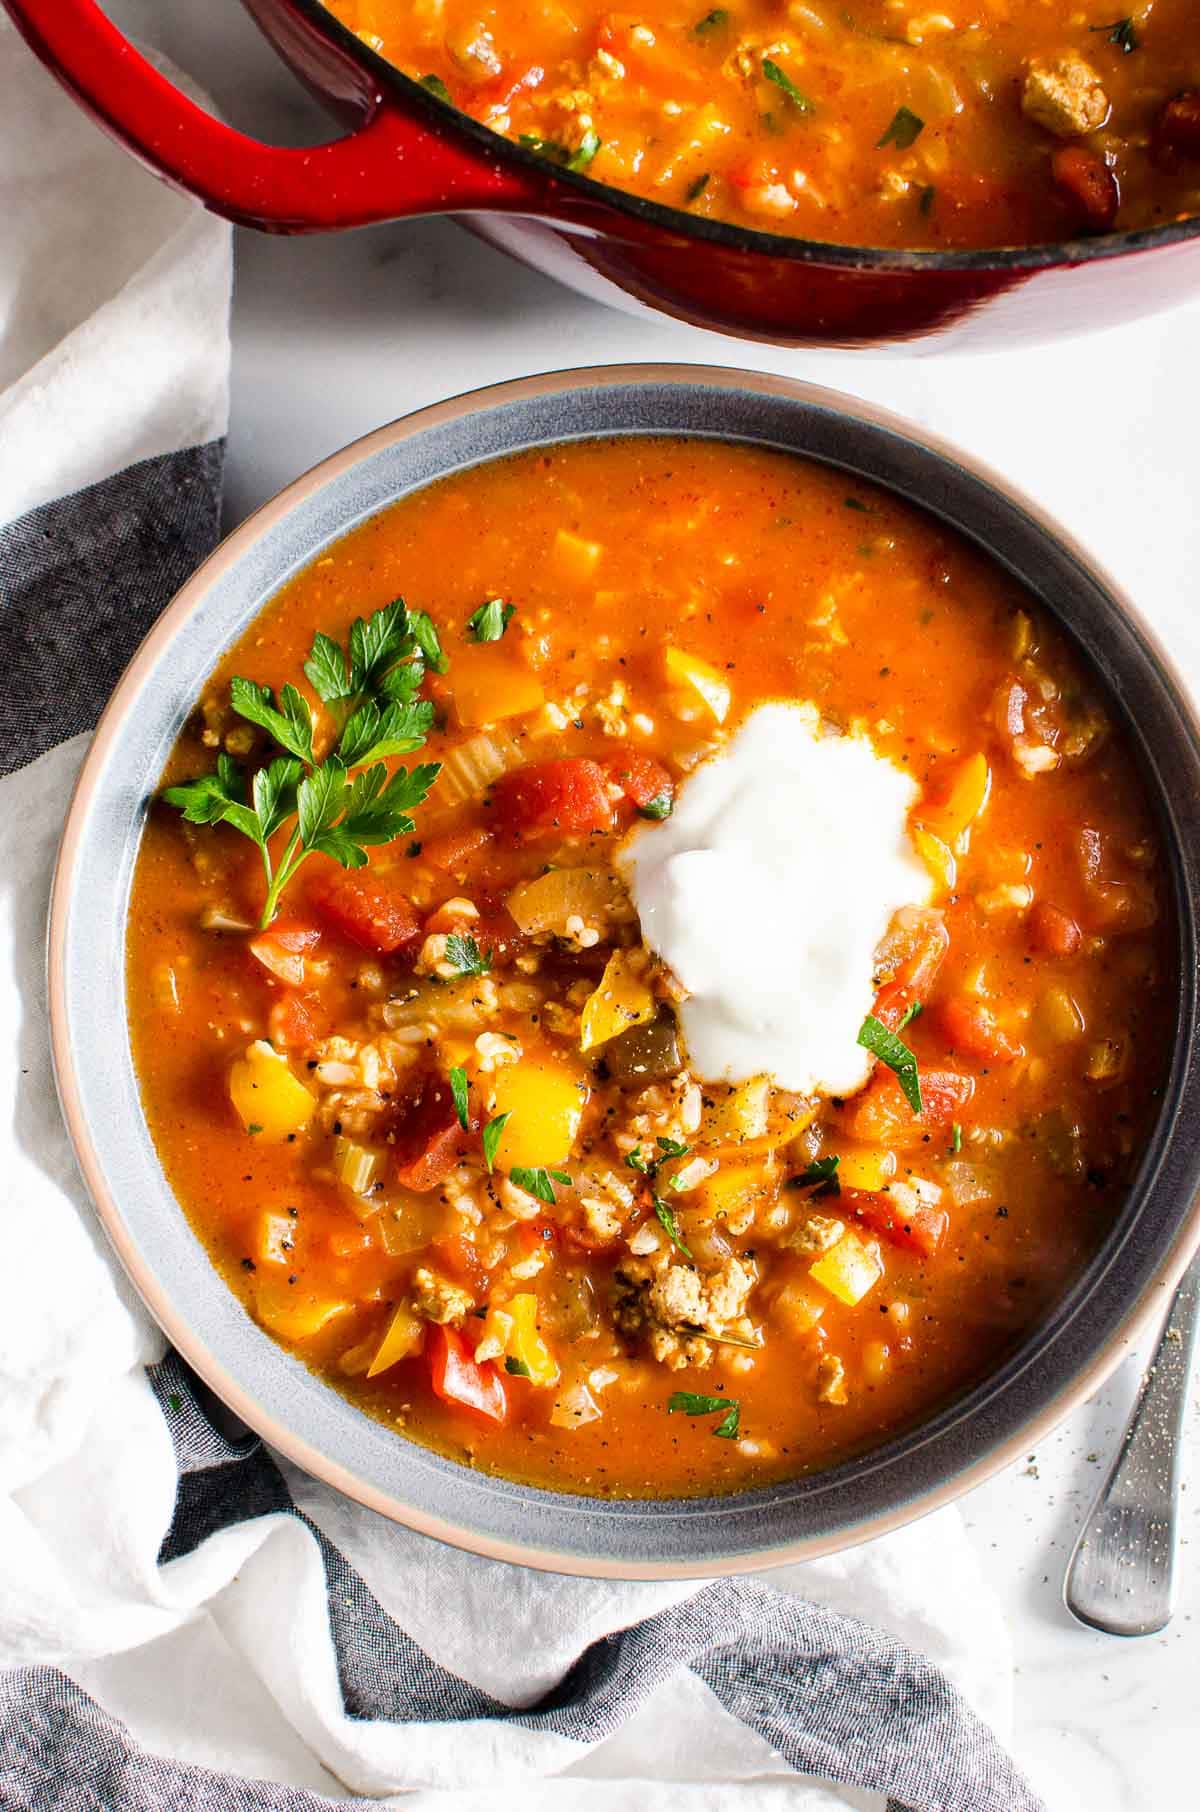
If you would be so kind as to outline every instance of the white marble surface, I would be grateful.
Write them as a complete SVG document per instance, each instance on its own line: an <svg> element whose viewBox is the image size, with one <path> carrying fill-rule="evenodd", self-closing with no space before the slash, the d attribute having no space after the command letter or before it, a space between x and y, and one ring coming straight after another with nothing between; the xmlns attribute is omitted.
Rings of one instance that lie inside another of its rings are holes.
<svg viewBox="0 0 1200 1812"><path fill-rule="evenodd" d="M1179 660L1200 679L1200 621L1195 602L1200 546L1197 362L1200 305L1150 324L1020 355L951 360L773 351L662 322L648 326L581 301L496 254L446 222L420 222L336 238L287 241L244 234L239 237L227 506L231 524L314 461L363 432L427 402L509 376L577 364L645 360L738 364L807 377L870 397L945 433L1015 477L1096 550L1138 599ZM1061 1606L1062 1574L1078 1526L1113 1447L1136 1384L1137 1362L1129 1362L1102 1394L1027 1458L964 1500L963 1515L1008 1610L1017 1662L1014 1748L1056 1812L1138 1812L1196 1802L1192 1749L1200 1648L1200 1481L1185 1506L1181 1583L1176 1619L1161 1636L1124 1642L1079 1629ZM326 136L324 121L262 45L234 0L195 7L182 0L112 0L121 20L153 20L153 39L209 88L234 122L287 143ZM1200 1422L1194 1400L1189 1421L1193 1447Z"/></svg>

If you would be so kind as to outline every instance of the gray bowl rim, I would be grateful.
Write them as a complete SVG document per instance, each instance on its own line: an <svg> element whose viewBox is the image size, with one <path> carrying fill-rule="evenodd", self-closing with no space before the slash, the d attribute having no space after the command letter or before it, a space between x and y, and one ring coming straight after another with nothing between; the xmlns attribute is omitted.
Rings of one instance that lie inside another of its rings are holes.
<svg viewBox="0 0 1200 1812"><path fill-rule="evenodd" d="M147 1307L182 1356L236 1414L285 1457L354 1500L415 1530L482 1555L546 1570L596 1577L681 1578L740 1572L816 1557L878 1536L951 1501L1025 1452L1099 1386L1166 1304L1200 1238L1200 1145L1188 1135L1200 1106L1196 957L1200 864L1200 726L1186 688L1128 597L1064 529L1005 479L943 440L873 405L812 384L734 368L684 365L616 365L546 373L490 386L432 405L367 435L302 475L233 531L184 586L140 646L105 711L75 787L55 871L48 929L49 1014L57 1087L80 1168L109 1239ZM549 1491L483 1474L398 1437L351 1406L257 1328L213 1269L168 1186L141 1113L126 1024L124 935L130 881L145 811L171 745L212 666L285 581L362 520L433 479L528 447L617 434L712 437L797 452L898 493L977 543L1039 598L1084 651L1131 735L1157 815L1173 888L1179 1010L1163 1108L1128 1201L1104 1246L1051 1312L1002 1365L934 1414L829 1470L729 1496L618 1502Z"/></svg>

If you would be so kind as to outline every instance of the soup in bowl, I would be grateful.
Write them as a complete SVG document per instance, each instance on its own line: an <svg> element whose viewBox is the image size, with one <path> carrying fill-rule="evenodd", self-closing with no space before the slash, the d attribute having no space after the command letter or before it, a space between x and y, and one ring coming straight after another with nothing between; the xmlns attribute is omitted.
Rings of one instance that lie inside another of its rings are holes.
<svg viewBox="0 0 1200 1812"><path fill-rule="evenodd" d="M768 379L615 373L519 385L374 438L247 528L175 608L186 655L167 675L168 617L124 685L160 693L131 749L148 809L124 834L122 927L98 958L128 1019L120 1076L97 1078L89 1052L103 1001L70 985L85 862L100 855L104 791L129 799L103 751L122 730L119 693L76 808L59 890L57 968L64 1095L94 1188L152 1306L225 1398L305 1463L391 1513L486 1550L587 1570L747 1564L849 1539L991 1463L1114 1352L1137 1298L1186 1256L1195 1154L1166 1139L1191 1081L1187 884L1177 824L1196 747L1169 680L1076 557L977 475L868 416ZM1120 670L1133 721L1093 657L1097 635Z"/></svg>

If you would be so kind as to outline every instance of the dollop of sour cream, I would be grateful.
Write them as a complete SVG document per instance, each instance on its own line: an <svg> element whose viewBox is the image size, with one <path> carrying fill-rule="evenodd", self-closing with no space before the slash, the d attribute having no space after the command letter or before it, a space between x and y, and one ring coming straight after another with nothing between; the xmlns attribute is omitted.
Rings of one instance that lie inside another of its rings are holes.
<svg viewBox="0 0 1200 1812"><path fill-rule="evenodd" d="M704 1079L736 1081L765 1073L790 1092L847 1096L868 1080L872 1059L856 1038L874 1002L874 955L895 911L907 904L928 904L933 882L912 847L906 820L919 790L910 776L876 752L867 739L825 733L812 705L773 703L756 708L726 747L703 763L682 786L670 819L634 829L617 858L638 909L644 938L689 992L679 1014L692 1070Z"/></svg>

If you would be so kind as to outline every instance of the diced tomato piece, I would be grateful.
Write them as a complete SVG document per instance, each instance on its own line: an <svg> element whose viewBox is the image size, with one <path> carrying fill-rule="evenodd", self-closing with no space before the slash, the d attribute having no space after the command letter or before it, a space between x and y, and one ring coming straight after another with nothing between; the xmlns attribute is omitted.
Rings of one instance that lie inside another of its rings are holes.
<svg viewBox="0 0 1200 1812"><path fill-rule="evenodd" d="M448 871L460 868L471 856L491 842L493 833L487 828L480 826L469 826L423 841L421 852L423 859L433 866Z"/></svg>
<svg viewBox="0 0 1200 1812"><path fill-rule="evenodd" d="M930 1070L922 1067L920 1077L923 1111L919 1117L913 1113L894 1074L880 1068L869 1087L848 1106L845 1124L848 1137L865 1144L883 1144L902 1150L920 1145L935 1131L949 1126L959 1116L974 1092L974 1078L951 1070Z"/></svg>
<svg viewBox="0 0 1200 1812"><path fill-rule="evenodd" d="M563 834L612 831L613 812L608 795L604 771L596 761L585 757L571 757L530 765L502 776L492 789L498 823L518 840Z"/></svg>
<svg viewBox="0 0 1200 1812"><path fill-rule="evenodd" d="M899 1246L912 1250L924 1257L931 1258L935 1255L948 1229L949 1217L945 1212L921 1204L911 1210L904 1210L886 1194L842 1190L840 1201L856 1219Z"/></svg>
<svg viewBox="0 0 1200 1812"><path fill-rule="evenodd" d="M311 997L289 990L273 1004L269 1016L269 1029L272 1043L287 1049L304 1050L312 1047L321 1034L321 1022L316 1009L316 1003Z"/></svg>
<svg viewBox="0 0 1200 1812"><path fill-rule="evenodd" d="M878 992L873 1015L890 1030L895 1031L911 1006L925 1002L949 947L949 935L941 914L931 909L909 908L900 913L878 953L877 964L881 972L890 972L890 978Z"/></svg>
<svg viewBox="0 0 1200 1812"><path fill-rule="evenodd" d="M938 1009L938 1023L954 1054L986 1062L1012 1062L1024 1055L1024 1047L1010 1037L997 1023L990 1009L981 1002L968 1000L960 996L943 1002Z"/></svg>
<svg viewBox="0 0 1200 1812"><path fill-rule="evenodd" d="M492 1361L477 1363L464 1336L455 1329L435 1324L431 1327L428 1348L432 1389L444 1402L468 1408L498 1424L507 1419L508 1401L504 1382Z"/></svg>
<svg viewBox="0 0 1200 1812"><path fill-rule="evenodd" d="M1074 954L1080 948L1081 936L1079 925L1070 915L1049 903L1037 902L1031 912L1028 923L1030 941L1034 949L1041 954L1057 957L1066 957Z"/></svg>
<svg viewBox="0 0 1200 1812"><path fill-rule="evenodd" d="M674 799L674 781L668 769L661 763L649 756L634 751L620 758L606 762L606 771L612 784L620 788L640 811L651 807L657 816L666 816Z"/></svg>
<svg viewBox="0 0 1200 1812"><path fill-rule="evenodd" d="M365 871L336 872L324 878L314 893L314 905L336 930L354 942L371 951L386 954L401 950L417 942L421 936L420 921L409 899L398 889L387 884Z"/></svg>
<svg viewBox="0 0 1200 1812"><path fill-rule="evenodd" d="M1153 152L1165 161L1172 161L1176 158L1200 158L1200 89L1182 91L1166 101L1161 108L1155 126L1152 141Z"/></svg>
<svg viewBox="0 0 1200 1812"><path fill-rule="evenodd" d="M1081 225L1092 231L1104 231L1112 226L1120 206L1120 192L1116 174L1098 154L1081 145L1071 144L1057 148L1051 158L1051 171L1055 185L1071 202L1080 216Z"/></svg>
<svg viewBox="0 0 1200 1812"><path fill-rule="evenodd" d="M461 1234L451 1234L433 1244L445 1268L455 1277L477 1293L482 1291L487 1279L487 1273L482 1262L476 1244Z"/></svg>
<svg viewBox="0 0 1200 1812"><path fill-rule="evenodd" d="M465 1131L460 1124L448 1079L438 1074L425 1076L403 1110L392 1139L394 1172L401 1185L419 1193L437 1188L457 1163L477 1150L478 1114L474 1107L468 1112L469 1128Z"/></svg>
<svg viewBox="0 0 1200 1812"><path fill-rule="evenodd" d="M279 980L292 987L302 987L305 977L305 953L319 944L321 933L319 927L299 921L279 921L251 939L248 947L256 959Z"/></svg>

